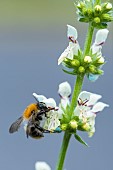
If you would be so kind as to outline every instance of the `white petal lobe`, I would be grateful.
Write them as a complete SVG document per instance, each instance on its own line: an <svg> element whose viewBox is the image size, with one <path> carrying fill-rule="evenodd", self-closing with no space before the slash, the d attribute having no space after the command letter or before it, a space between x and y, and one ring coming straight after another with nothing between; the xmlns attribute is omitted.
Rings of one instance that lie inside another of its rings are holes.
<svg viewBox="0 0 113 170"><path fill-rule="evenodd" d="M97 102L99 103L96 103L92 109L92 112L96 113L102 111L105 107L109 107L109 105L102 102Z"/></svg>
<svg viewBox="0 0 113 170"><path fill-rule="evenodd" d="M109 31L106 29L102 29L98 31L97 30L95 41L96 44L98 45L105 42L107 38Z"/></svg>

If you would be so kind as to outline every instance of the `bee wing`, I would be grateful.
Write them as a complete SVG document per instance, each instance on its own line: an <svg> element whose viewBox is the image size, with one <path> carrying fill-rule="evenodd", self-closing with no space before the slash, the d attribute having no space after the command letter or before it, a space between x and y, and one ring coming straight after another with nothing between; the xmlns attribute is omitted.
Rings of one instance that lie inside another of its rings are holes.
<svg viewBox="0 0 113 170"><path fill-rule="evenodd" d="M9 133L13 133L17 131L19 130L17 129L19 129L21 124L23 120L23 116L22 116L19 118L13 123L12 124L9 129Z"/></svg>

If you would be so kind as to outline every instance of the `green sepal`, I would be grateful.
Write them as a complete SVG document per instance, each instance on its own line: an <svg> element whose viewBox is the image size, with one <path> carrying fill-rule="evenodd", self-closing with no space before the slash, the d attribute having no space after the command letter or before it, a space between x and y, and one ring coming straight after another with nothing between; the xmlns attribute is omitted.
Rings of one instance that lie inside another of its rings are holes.
<svg viewBox="0 0 113 170"><path fill-rule="evenodd" d="M73 75L76 75L77 73L73 71L68 71L64 69L62 69L65 73Z"/></svg>
<svg viewBox="0 0 113 170"><path fill-rule="evenodd" d="M77 19L81 22L85 22L88 23L89 21L89 19L87 18L81 17Z"/></svg>
<svg viewBox="0 0 113 170"><path fill-rule="evenodd" d="M98 29L103 29L107 28L108 24L107 26L107 23L103 23L97 24L93 22L92 21L92 26L93 26Z"/></svg>
<svg viewBox="0 0 113 170"><path fill-rule="evenodd" d="M88 144L84 141L83 140L80 136L75 133L74 136L76 140L77 140L82 144L88 147Z"/></svg>
<svg viewBox="0 0 113 170"><path fill-rule="evenodd" d="M65 110L61 104L61 109L63 110L62 119L60 121L61 124L68 124L70 120L70 107L71 106L67 105Z"/></svg>

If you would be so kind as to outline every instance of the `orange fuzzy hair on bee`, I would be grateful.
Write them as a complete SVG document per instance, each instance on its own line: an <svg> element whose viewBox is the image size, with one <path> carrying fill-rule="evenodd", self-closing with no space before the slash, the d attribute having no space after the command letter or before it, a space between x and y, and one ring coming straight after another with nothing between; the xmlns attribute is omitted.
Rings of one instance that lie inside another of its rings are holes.
<svg viewBox="0 0 113 170"><path fill-rule="evenodd" d="M31 103L33 104L28 105L26 109L24 110L23 114L23 118L28 120L32 114L34 112L38 110L37 105L38 104Z"/></svg>

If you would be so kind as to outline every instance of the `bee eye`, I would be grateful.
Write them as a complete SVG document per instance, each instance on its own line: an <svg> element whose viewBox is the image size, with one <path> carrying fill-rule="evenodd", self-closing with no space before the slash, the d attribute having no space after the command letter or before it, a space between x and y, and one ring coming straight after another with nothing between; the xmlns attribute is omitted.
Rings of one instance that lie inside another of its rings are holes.
<svg viewBox="0 0 113 170"><path fill-rule="evenodd" d="M47 109L47 107L45 103L41 102L39 104L39 108L42 109Z"/></svg>

